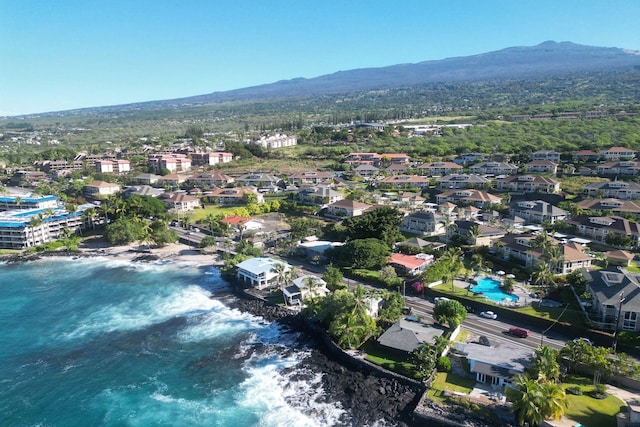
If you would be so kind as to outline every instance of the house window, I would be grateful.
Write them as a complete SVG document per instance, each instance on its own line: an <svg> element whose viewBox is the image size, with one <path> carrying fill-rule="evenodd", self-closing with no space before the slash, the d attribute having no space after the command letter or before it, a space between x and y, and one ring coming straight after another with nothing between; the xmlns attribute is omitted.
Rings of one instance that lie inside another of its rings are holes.
<svg viewBox="0 0 640 427"><path fill-rule="evenodd" d="M485 383L486 379L486 378L485 374L481 373L477 373L477 381L481 383Z"/></svg>
<svg viewBox="0 0 640 427"><path fill-rule="evenodd" d="M624 314L622 328L624 330L629 330L633 331L636 330L637 314L636 312L625 312Z"/></svg>

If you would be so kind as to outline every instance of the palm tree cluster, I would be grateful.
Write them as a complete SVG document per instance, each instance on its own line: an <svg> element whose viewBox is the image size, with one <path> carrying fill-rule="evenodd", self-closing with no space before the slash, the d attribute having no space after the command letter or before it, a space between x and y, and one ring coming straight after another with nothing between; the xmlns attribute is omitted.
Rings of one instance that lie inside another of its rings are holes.
<svg viewBox="0 0 640 427"><path fill-rule="evenodd" d="M511 410L515 415L518 424L522 426L526 424L533 427L541 424L547 418L560 419L568 405L566 394L563 388L559 385L560 369L557 359L559 353L547 346L542 346L535 351L534 363L527 373L516 377L512 386L505 389L506 399L512 403Z"/></svg>

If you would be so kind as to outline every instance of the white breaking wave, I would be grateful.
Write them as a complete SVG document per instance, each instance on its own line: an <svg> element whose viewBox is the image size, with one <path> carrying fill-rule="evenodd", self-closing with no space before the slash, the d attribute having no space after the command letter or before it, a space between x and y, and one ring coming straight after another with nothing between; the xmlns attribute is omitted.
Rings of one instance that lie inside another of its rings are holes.
<svg viewBox="0 0 640 427"><path fill-rule="evenodd" d="M191 317L189 321L190 325L178 334L178 339L184 342L199 342L210 339L229 334L234 335L243 331L252 330L263 327L262 319L247 313L244 313L236 309L231 309L216 300L212 300L214 304L210 310L196 317Z"/></svg>
<svg viewBox="0 0 640 427"><path fill-rule="evenodd" d="M106 305L98 306L97 310L82 319L75 319L76 329L62 335L67 339L73 339L93 334L141 329L150 325L158 323L193 312L200 310L208 311L222 303L210 298L210 293L200 287L193 285L178 289L174 292L162 295L155 295L143 294L116 305Z"/></svg>
<svg viewBox="0 0 640 427"><path fill-rule="evenodd" d="M320 401L324 393L321 384L322 374L314 374L311 379L301 380L293 380L292 375L296 373L294 369L288 374L283 373L284 368L295 368L305 353L295 353L287 357L276 355L253 356L246 362L245 371L250 375L240 386L240 396L236 404L260 415L259 426L281 426L302 427L329 426L338 425L341 417L345 412L339 404L325 403Z"/></svg>

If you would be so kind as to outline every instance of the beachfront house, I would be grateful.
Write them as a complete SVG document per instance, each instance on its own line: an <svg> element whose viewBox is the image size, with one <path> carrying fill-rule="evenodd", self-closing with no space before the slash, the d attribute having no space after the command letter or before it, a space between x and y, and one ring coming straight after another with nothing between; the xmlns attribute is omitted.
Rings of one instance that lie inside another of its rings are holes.
<svg viewBox="0 0 640 427"><path fill-rule="evenodd" d="M294 306L301 306L306 299L312 297L324 297L331 291L326 287L327 283L322 278L312 275L303 275L293 280L293 284L282 289L285 299L287 305Z"/></svg>
<svg viewBox="0 0 640 427"><path fill-rule="evenodd" d="M477 382L501 388L512 383L513 378L518 375L523 374L525 370L529 365L533 355L533 350L527 348L512 346L508 344L499 344L495 346L487 346L475 343L454 343L454 351L465 356L469 363L470 372L474 375Z"/></svg>
<svg viewBox="0 0 640 427"><path fill-rule="evenodd" d="M417 317L409 316L400 319L385 331L377 340L382 346L406 355L425 344L433 344L435 338L441 336L445 329L434 325L430 325L420 322Z"/></svg>
<svg viewBox="0 0 640 427"><path fill-rule="evenodd" d="M237 270L236 275L237 280L241 283L261 290L279 285L278 280L277 265L282 265L285 272L291 270L291 266L285 262L266 257L256 257L244 261L236 265Z"/></svg>

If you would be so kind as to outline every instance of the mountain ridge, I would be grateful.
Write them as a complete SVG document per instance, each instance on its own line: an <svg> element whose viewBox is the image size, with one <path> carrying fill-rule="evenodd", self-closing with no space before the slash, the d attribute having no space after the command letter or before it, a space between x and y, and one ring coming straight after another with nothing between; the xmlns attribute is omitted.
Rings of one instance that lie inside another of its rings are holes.
<svg viewBox="0 0 640 427"><path fill-rule="evenodd" d="M383 67L371 67L340 71L311 78L301 77L248 87L166 100L148 101L110 106L96 107L67 110L73 112L87 110L141 108L167 108L224 103L237 101L241 102L280 99L290 99L328 95L359 91L407 88L436 83L449 83L487 81L498 81L504 79L520 79L567 75L574 72L611 71L640 66L640 52L633 50L614 47L601 47L582 45L571 42L546 41L534 46L515 46L474 55L391 65Z"/></svg>

